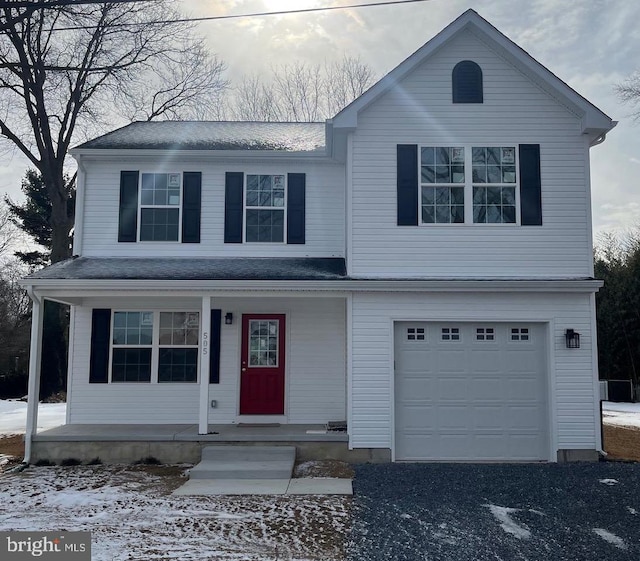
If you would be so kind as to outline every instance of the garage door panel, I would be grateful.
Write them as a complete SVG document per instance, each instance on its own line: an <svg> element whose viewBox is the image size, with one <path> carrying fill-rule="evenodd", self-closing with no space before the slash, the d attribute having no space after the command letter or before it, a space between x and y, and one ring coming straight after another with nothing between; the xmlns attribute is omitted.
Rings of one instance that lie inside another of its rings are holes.
<svg viewBox="0 0 640 561"><path fill-rule="evenodd" d="M436 409L425 404L420 403L403 405L401 414L398 419L400 427L405 431L413 429L424 430L424 427L435 427L437 423L437 418Z"/></svg>
<svg viewBox="0 0 640 561"><path fill-rule="evenodd" d="M469 388L469 392L475 399L480 401L489 400L495 400L497 395L501 392L501 387L504 382L499 376L491 377L481 376L483 377L474 378L470 381Z"/></svg>
<svg viewBox="0 0 640 561"><path fill-rule="evenodd" d="M437 381L427 376L421 375L423 376L412 376L407 378L397 394L396 399L401 402L415 400L413 399L424 400L433 400L436 395L436 385Z"/></svg>
<svg viewBox="0 0 640 561"><path fill-rule="evenodd" d="M464 383L465 377L461 375L455 376L444 378L438 378L436 384L437 386L435 398L443 402L455 400L467 400L467 388Z"/></svg>
<svg viewBox="0 0 640 561"><path fill-rule="evenodd" d="M421 328L425 340L408 343L405 329L396 324L395 435L396 460L538 460L548 458L548 412L546 386L546 363L545 325L539 324L499 324L493 323L445 324L418 322L409 325ZM442 341L442 327L458 328L459 340ZM512 341L512 330L518 327L516 336L527 335L527 340Z"/></svg>
<svg viewBox="0 0 640 561"><path fill-rule="evenodd" d="M453 429L466 429L470 428L469 418L468 418L466 405L455 405L451 406L441 405L437 409L437 419L436 421L438 429L445 431Z"/></svg>
<svg viewBox="0 0 640 561"><path fill-rule="evenodd" d="M494 405L492 406L480 406L474 408L472 417L473 421L473 427L479 430L488 429L500 430L503 426L502 418L504 409L502 405Z"/></svg>

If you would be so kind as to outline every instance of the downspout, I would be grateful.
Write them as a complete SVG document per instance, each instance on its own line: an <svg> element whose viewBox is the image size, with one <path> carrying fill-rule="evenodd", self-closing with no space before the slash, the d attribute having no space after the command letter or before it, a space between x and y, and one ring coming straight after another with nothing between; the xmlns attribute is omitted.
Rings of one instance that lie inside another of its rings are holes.
<svg viewBox="0 0 640 561"><path fill-rule="evenodd" d="M23 469L30 463L31 459L32 438L37 430L37 412L39 400L40 364L42 337L42 324L43 302L41 298L37 296L32 286L27 286L26 290L33 303L32 310L31 338L29 364L27 415L25 435L25 453L21 468Z"/></svg>

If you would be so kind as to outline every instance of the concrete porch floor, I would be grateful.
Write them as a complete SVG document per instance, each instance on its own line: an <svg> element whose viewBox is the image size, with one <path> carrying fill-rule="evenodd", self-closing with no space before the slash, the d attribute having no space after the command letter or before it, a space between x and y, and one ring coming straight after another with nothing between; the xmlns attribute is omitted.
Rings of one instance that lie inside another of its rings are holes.
<svg viewBox="0 0 640 561"><path fill-rule="evenodd" d="M254 424L248 425L208 425L208 435L198 435L198 425L192 424L68 424L38 433L32 437L34 442L73 442L146 441L167 442L171 441L212 443L217 442L348 442L347 432L327 432L324 425L305 424L271 425L259 426Z"/></svg>
<svg viewBox="0 0 640 561"><path fill-rule="evenodd" d="M152 457L163 463L196 463L200 461L202 447L227 444L244 445L295 445L297 461L319 460L339 460L356 463L372 461L390 461L389 449L349 449L348 434L344 432L329 432L324 425L314 424L284 425L210 425L208 435L199 435L196 424L69 424L41 432L33 436L31 457L33 463L43 459L58 463L71 458L85 463L98 458L105 463L129 463Z"/></svg>

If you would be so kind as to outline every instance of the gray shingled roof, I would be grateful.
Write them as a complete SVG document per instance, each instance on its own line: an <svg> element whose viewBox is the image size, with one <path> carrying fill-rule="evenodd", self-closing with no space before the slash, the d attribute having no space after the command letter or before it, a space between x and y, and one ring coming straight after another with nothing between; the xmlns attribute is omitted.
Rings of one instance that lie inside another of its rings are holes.
<svg viewBox="0 0 640 561"><path fill-rule="evenodd" d="M257 150L319 152L325 151L325 123L227 122L195 121L159 121L157 122L136 122L79 145L76 149L128 149L189 150Z"/></svg>
<svg viewBox="0 0 640 561"><path fill-rule="evenodd" d="M114 258L77 257L49 266L30 275L29 279L108 280L126 279L131 280L317 280L340 280L346 278L345 260L340 258Z"/></svg>

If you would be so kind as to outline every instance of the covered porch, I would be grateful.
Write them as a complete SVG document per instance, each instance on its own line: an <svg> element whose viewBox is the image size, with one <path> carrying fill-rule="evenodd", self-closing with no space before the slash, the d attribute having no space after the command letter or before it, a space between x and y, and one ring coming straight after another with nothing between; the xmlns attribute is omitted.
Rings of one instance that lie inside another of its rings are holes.
<svg viewBox="0 0 640 561"><path fill-rule="evenodd" d="M338 260L257 260L263 268L268 263L299 267L296 272L282 268L283 278L256 280L244 278L218 279L219 267L242 266L235 275L247 275L247 260L222 259L200 260L165 259L165 272L183 266L182 276L201 275L208 278L161 279L159 260L143 259L80 259L46 269L46 278L29 279L28 289L34 302L26 460L74 458L88 460L98 457L103 461L130 461L151 455L163 461L195 461L202 443L293 443L302 451L320 446L348 451L348 432L327 431L327 422L347 423L347 293L338 290L337 275L329 270ZM42 327L41 303L46 298L71 305L66 425L37 434L37 390L39 386ZM166 357L187 356L174 370ZM330 451L319 456L336 457L344 452ZM132 364L128 356L137 356Z"/></svg>

